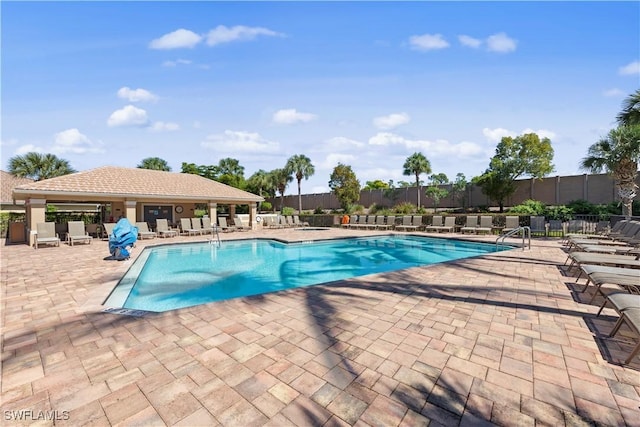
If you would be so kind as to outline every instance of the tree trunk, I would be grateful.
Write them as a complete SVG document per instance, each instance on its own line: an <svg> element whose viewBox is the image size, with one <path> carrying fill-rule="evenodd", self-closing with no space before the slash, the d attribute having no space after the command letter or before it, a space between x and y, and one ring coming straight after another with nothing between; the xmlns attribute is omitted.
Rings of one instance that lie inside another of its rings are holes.
<svg viewBox="0 0 640 427"><path fill-rule="evenodd" d="M302 214L302 207L301 190L301 180L298 180L298 190L299 206L298 213L301 214Z"/></svg>

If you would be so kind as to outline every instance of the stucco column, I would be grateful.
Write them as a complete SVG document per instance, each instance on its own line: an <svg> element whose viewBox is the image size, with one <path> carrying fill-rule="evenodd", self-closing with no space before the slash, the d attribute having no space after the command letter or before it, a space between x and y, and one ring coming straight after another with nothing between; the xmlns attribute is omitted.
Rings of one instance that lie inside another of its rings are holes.
<svg viewBox="0 0 640 427"><path fill-rule="evenodd" d="M217 203L213 202L209 202L209 216L211 220L212 225L216 225L217 223Z"/></svg>
<svg viewBox="0 0 640 427"><path fill-rule="evenodd" d="M35 234L37 230L37 224L46 222L45 212L46 214L46 199L38 199L30 198L25 201L26 214L27 230L28 236L27 240L30 246L33 246L35 242Z"/></svg>
<svg viewBox="0 0 640 427"><path fill-rule="evenodd" d="M258 228L258 224L256 220L257 214L257 203L254 202L249 204L249 222L252 230L257 230Z"/></svg>
<svg viewBox="0 0 640 427"><path fill-rule="evenodd" d="M134 224L137 220L137 201L133 200L126 200L125 203L125 214L124 216L128 219L130 223Z"/></svg>
<svg viewBox="0 0 640 427"><path fill-rule="evenodd" d="M235 217L236 213L236 205L234 204L230 204L229 207L229 217L231 221L233 221Z"/></svg>

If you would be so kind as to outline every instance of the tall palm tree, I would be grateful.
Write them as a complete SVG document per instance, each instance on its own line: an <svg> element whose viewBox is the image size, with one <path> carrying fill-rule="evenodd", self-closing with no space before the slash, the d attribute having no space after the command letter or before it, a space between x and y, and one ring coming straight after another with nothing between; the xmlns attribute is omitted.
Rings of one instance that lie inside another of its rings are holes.
<svg viewBox="0 0 640 427"><path fill-rule="evenodd" d="M623 103L623 110L617 115L617 120L620 125L636 125L640 124L640 88L635 93L629 96Z"/></svg>
<svg viewBox="0 0 640 427"><path fill-rule="evenodd" d="M403 174L408 176L415 175L417 191L417 208L420 209L420 183L419 176L424 173L428 174L432 172L430 163L428 159L421 153L416 152L407 158L403 166Z"/></svg>
<svg viewBox="0 0 640 427"><path fill-rule="evenodd" d="M283 199L285 191L287 186L293 179L290 174L286 169L283 168L279 169L271 170L270 174L272 178L274 187L280 194L280 212L283 208Z"/></svg>
<svg viewBox="0 0 640 427"><path fill-rule="evenodd" d="M298 186L298 197L299 207L298 212L302 213L301 185L301 181L303 178L306 180L315 173L315 169L311 161L307 156L301 154L290 157L287 161L285 168L290 174L295 174Z"/></svg>
<svg viewBox="0 0 640 427"><path fill-rule="evenodd" d="M60 158L52 154L43 154L35 152L30 152L23 155L15 156L9 159L8 169L11 174L18 177L30 178L38 181L68 174L76 172L70 165L68 161Z"/></svg>
<svg viewBox="0 0 640 427"><path fill-rule="evenodd" d="M245 184L244 173L244 168L237 159L229 158L224 158L219 160L219 164L215 167L216 173L216 180L225 184L238 188L244 188Z"/></svg>
<svg viewBox="0 0 640 427"><path fill-rule="evenodd" d="M623 214L627 217L631 216L633 199L635 198L637 186L635 182L638 171L638 164L640 160L640 124L633 125L623 125L611 130L607 136L589 147L587 157L583 158L580 165L582 169L588 170L593 173L600 173L604 170L614 178L623 207Z"/></svg>
<svg viewBox="0 0 640 427"><path fill-rule="evenodd" d="M168 165L167 161L158 157L149 157L142 160L141 163L136 167L139 168L153 170L165 171L170 172L172 168Z"/></svg>
<svg viewBox="0 0 640 427"><path fill-rule="evenodd" d="M263 197L267 194L273 194L273 190L270 190L274 187L271 184L272 179L269 173L262 169L261 169L252 174L251 176L247 181L248 186L249 190L258 194L259 196Z"/></svg>

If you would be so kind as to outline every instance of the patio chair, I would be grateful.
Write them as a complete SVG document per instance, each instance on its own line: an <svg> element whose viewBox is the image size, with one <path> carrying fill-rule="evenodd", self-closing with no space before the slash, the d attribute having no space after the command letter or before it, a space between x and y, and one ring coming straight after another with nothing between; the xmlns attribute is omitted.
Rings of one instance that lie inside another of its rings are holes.
<svg viewBox="0 0 640 427"><path fill-rule="evenodd" d="M424 227L426 227L426 225L423 220L423 216L421 215L413 215L412 220L412 224L415 228L413 229L418 230L424 230Z"/></svg>
<svg viewBox="0 0 640 427"><path fill-rule="evenodd" d="M467 232L471 232L475 233L478 223L478 216L476 215L468 215L466 218L466 222L465 224L460 230L461 233L464 234Z"/></svg>
<svg viewBox="0 0 640 427"><path fill-rule="evenodd" d="M196 230L198 234L202 235L204 233L202 225L201 220L200 218L191 218L191 228L192 230Z"/></svg>
<svg viewBox="0 0 640 427"><path fill-rule="evenodd" d="M113 233L114 228L116 224L117 223L103 223L102 226L103 232L102 237L108 239Z"/></svg>
<svg viewBox="0 0 640 427"><path fill-rule="evenodd" d="M298 215L294 215L293 217L294 223L296 226L300 226L307 227L310 225L309 222L303 221L301 221Z"/></svg>
<svg viewBox="0 0 640 427"><path fill-rule="evenodd" d="M408 215L404 215L402 218L402 223L394 227L398 230L408 231L411 230L415 230L418 228L417 225L413 225L412 222L412 216Z"/></svg>
<svg viewBox="0 0 640 427"><path fill-rule="evenodd" d="M636 309L640 308L640 289L636 288L631 288L631 292L614 292L608 295L602 304L597 314L598 317L607 305L611 305L619 315L624 311L628 309L636 308Z"/></svg>
<svg viewBox="0 0 640 427"><path fill-rule="evenodd" d="M519 222L519 217L517 216L506 216L505 219L505 226L502 230L502 233L507 233L516 229L520 227Z"/></svg>
<svg viewBox="0 0 640 427"><path fill-rule="evenodd" d="M232 225L228 225L226 218L227 217L218 217L218 222L220 229L224 232L232 232L236 230L236 227Z"/></svg>
<svg viewBox="0 0 640 427"><path fill-rule="evenodd" d="M547 233L546 225L544 216L530 216L530 227L531 235L541 234L546 237Z"/></svg>
<svg viewBox="0 0 640 427"><path fill-rule="evenodd" d="M620 268L620 273L599 272L595 272L588 275L588 279L584 289L580 292L585 292L591 283L595 286L595 290L589 302L589 303L593 303L597 296L601 295L606 298L607 294L602 289L603 285L607 284L616 286L626 290L632 287L637 286L640 281L640 269L637 274L632 273L633 269Z"/></svg>
<svg viewBox="0 0 640 427"><path fill-rule="evenodd" d="M138 239L153 238L157 237L157 233L149 229L148 226L147 222L136 222L135 225L137 227L138 231Z"/></svg>
<svg viewBox="0 0 640 427"><path fill-rule="evenodd" d="M434 215L432 218L432 224L430 225L425 226L425 230L426 232L433 231L439 232L443 225L443 217L440 215Z"/></svg>
<svg viewBox="0 0 640 427"><path fill-rule="evenodd" d="M76 242L86 242L90 244L94 238L88 234L84 221L68 221L67 243L71 246Z"/></svg>
<svg viewBox="0 0 640 427"><path fill-rule="evenodd" d="M567 260L565 261L565 265L570 258L572 260L567 269L568 272L575 266L580 266L583 264L607 265L623 267L631 267L640 268L640 260L636 257L623 255L595 253L581 252L574 252L569 254Z"/></svg>
<svg viewBox="0 0 640 427"><path fill-rule="evenodd" d="M629 364L634 357L640 352L640 308L634 308L636 307L622 311L620 317L612 330L608 336L609 337L613 337L619 330L623 323L626 323L635 334L639 341L634 348L628 357L624 362L624 364Z"/></svg>
<svg viewBox="0 0 640 427"><path fill-rule="evenodd" d="M159 236L160 237L164 238L169 237L173 237L177 236L178 232L178 231L174 230L169 227L168 220L166 219L160 219L160 218L156 220L156 230Z"/></svg>
<svg viewBox="0 0 640 427"><path fill-rule="evenodd" d="M475 229L476 234L484 233L485 234L491 234L493 229L493 217L491 216L481 216L480 219L480 225Z"/></svg>
<svg viewBox="0 0 640 427"><path fill-rule="evenodd" d="M394 227L395 217L396 216L387 216L386 219L386 224L385 221L385 217L382 215L378 215L376 218L376 229L388 230L389 229Z"/></svg>
<svg viewBox="0 0 640 427"><path fill-rule="evenodd" d="M194 229L192 227L190 218L181 218L180 221L181 230L181 234L185 234L189 236L193 235L200 234L200 230Z"/></svg>
<svg viewBox="0 0 640 427"><path fill-rule="evenodd" d="M564 237L565 232L564 231L564 225L562 221L560 220L549 220L548 225L547 232L547 236L555 235L560 234L560 237Z"/></svg>
<svg viewBox="0 0 640 427"><path fill-rule="evenodd" d="M243 223L242 219L238 216L234 217L234 224L237 230L242 231L249 231L251 228L247 225L243 224Z"/></svg>
<svg viewBox="0 0 640 427"><path fill-rule="evenodd" d="M37 232L34 244L36 249L38 249L39 245L45 244L52 244L58 246L60 245L60 240L59 236L55 231L55 222L46 222L44 223L37 223L36 226Z"/></svg>
<svg viewBox="0 0 640 427"><path fill-rule="evenodd" d="M365 228L368 229L375 229L376 227L376 216L374 215L369 215L367 218L365 225Z"/></svg>
<svg viewBox="0 0 640 427"><path fill-rule="evenodd" d="M215 230L216 227L213 226L210 217L206 216L207 217L202 217L202 233L205 234L214 234Z"/></svg>

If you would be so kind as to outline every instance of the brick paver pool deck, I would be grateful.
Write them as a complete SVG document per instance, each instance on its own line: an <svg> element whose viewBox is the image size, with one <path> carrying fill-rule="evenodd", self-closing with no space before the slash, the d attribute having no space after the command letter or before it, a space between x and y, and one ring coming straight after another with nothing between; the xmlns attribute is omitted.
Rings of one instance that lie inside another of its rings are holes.
<svg viewBox="0 0 640 427"><path fill-rule="evenodd" d="M107 313L101 304L132 261L106 261L108 242L96 240L91 244L34 249L24 245L1 246L2 300L2 424L72 425L295 426L477 426L488 425L521 426L640 425L640 360L621 366L635 342L627 329L614 339L606 338L618 317L608 308L601 317L595 317L601 298L589 305L590 294L576 292L575 278L565 275L562 266L566 256L558 239L534 239L531 250L518 249L444 264L373 275L316 286L137 317ZM273 236L290 241L376 233L362 230L352 231L337 229L324 231L269 230L221 234L223 239ZM132 255L137 256L145 246L174 242L197 241L202 236L139 241Z"/></svg>

